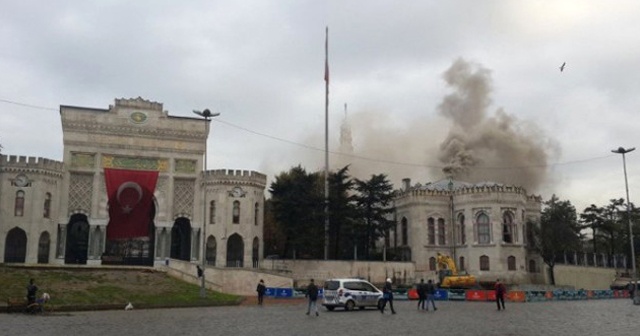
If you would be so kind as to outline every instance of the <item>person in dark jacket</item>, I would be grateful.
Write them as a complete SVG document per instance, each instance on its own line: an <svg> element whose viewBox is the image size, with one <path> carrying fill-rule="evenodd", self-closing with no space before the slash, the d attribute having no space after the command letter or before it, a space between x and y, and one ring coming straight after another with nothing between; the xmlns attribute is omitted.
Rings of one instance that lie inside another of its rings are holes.
<svg viewBox="0 0 640 336"><path fill-rule="evenodd" d="M312 308L314 309L315 313L316 316L320 316L317 308L318 288L315 284L313 279L311 279L309 285L307 286L307 290L305 295L308 299L308 309L306 313L306 316L310 314Z"/></svg>
<svg viewBox="0 0 640 336"><path fill-rule="evenodd" d="M506 289L504 285L500 281L498 278L495 284L496 299L497 309L500 310L504 310L505 308L504 300L504 296L506 292Z"/></svg>
<svg viewBox="0 0 640 336"><path fill-rule="evenodd" d="M27 300L29 305L35 303L36 299L36 294L38 290L38 287L35 285L34 280L34 279L30 279L29 285L27 287Z"/></svg>
<svg viewBox="0 0 640 336"><path fill-rule="evenodd" d="M418 295L418 302L417 307L418 311L420 309L424 310L425 309L425 305L426 293L425 288L424 279L421 279L419 284L416 286L416 290Z"/></svg>
<svg viewBox="0 0 640 336"><path fill-rule="evenodd" d="M396 313L393 306L393 297L391 279L387 278L385 284L383 288L383 299L382 304L380 307L380 312L383 314L387 303L389 303L389 306L391 310L392 314L396 314Z"/></svg>
<svg viewBox="0 0 640 336"><path fill-rule="evenodd" d="M258 294L258 304L261 305L263 304L263 300L265 292L266 292L266 288L262 279L261 278L257 286L256 290Z"/></svg>
<svg viewBox="0 0 640 336"><path fill-rule="evenodd" d="M436 289L431 279L430 279L426 285L425 284L426 300L426 310L428 311L429 303L430 301L435 312L437 309L435 305L435 295Z"/></svg>

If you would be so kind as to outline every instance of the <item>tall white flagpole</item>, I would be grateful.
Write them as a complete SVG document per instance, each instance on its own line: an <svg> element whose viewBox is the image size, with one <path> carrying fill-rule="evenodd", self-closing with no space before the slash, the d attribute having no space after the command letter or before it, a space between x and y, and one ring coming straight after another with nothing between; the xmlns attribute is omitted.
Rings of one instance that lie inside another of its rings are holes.
<svg viewBox="0 0 640 336"><path fill-rule="evenodd" d="M324 214L325 218L324 229L325 233L324 246L324 259L328 261L329 253L329 182L328 177L329 171L329 162L328 139L328 116L329 94L329 75L328 52L328 26L326 27L325 50L325 74L324 78L325 80L325 168L324 185L325 183L324 194L325 201L324 208Z"/></svg>

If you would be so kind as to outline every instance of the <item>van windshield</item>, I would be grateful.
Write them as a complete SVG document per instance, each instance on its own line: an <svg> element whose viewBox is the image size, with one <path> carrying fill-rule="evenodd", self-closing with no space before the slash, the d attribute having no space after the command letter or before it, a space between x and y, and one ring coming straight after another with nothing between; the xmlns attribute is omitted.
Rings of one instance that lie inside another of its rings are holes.
<svg viewBox="0 0 640 336"><path fill-rule="evenodd" d="M324 289L327 290L335 290L339 289L340 284L339 281L325 281L324 285Z"/></svg>

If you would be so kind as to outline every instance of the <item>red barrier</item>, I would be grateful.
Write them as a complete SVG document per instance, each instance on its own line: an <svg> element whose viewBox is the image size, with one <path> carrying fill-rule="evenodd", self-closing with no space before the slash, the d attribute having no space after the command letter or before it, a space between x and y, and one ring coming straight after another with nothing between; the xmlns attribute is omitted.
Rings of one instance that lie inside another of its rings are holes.
<svg viewBox="0 0 640 336"><path fill-rule="evenodd" d="M613 293L614 298L630 298L630 292L627 290L614 290Z"/></svg>
<svg viewBox="0 0 640 336"><path fill-rule="evenodd" d="M524 291L511 291L507 292L507 300L513 302L525 302L526 300L526 296Z"/></svg>
<svg viewBox="0 0 640 336"><path fill-rule="evenodd" d="M496 291L494 290L487 290L486 293L488 302L489 301L495 301L496 299Z"/></svg>
<svg viewBox="0 0 640 336"><path fill-rule="evenodd" d="M411 300L415 300L419 299L419 296L416 289L409 289L408 292L408 299Z"/></svg>
<svg viewBox="0 0 640 336"><path fill-rule="evenodd" d="M465 293L465 299L468 301L486 301L487 299L487 295L486 291L482 290L467 290Z"/></svg>

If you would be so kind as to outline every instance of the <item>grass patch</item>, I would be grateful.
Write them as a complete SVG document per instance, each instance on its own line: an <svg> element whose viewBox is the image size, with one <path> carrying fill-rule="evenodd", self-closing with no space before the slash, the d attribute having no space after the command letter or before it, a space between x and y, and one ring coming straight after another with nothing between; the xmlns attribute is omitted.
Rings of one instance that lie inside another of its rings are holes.
<svg viewBox="0 0 640 336"><path fill-rule="evenodd" d="M150 269L106 269L94 268L90 269L74 268L36 268L0 266L0 302L6 302L10 298L24 298L26 294L26 289L29 279L33 278L39 289L38 296L45 292L49 293L52 299L48 304L53 309L58 309L66 307L120 305L124 307L129 301L136 307L161 307L236 304L242 299L238 296L208 290L206 298L199 298L200 287L171 277L164 273Z"/></svg>

